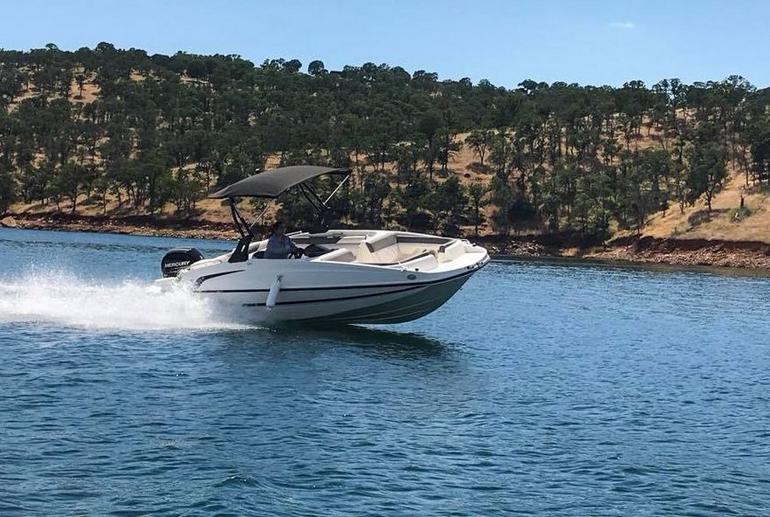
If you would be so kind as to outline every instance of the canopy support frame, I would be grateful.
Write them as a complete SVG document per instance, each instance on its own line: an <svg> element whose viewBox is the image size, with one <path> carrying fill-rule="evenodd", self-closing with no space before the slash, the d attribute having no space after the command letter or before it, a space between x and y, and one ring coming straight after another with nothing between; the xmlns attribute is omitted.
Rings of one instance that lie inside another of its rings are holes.
<svg viewBox="0 0 770 517"><path fill-rule="evenodd" d="M241 236L237 243L235 248L228 259L228 263L244 262L248 260L248 252L252 239L255 237L249 225L237 209L235 201L232 197L228 198L232 218L235 226Z"/></svg>
<svg viewBox="0 0 770 517"><path fill-rule="evenodd" d="M236 204L234 197L227 197L232 219L235 227L241 236L237 244L228 261L229 263L238 262L242 262L248 260L248 252L251 241L256 237L252 230L252 228L238 210ZM352 173L348 173L337 185L331 193L325 200L321 198L312 186L302 183L296 186L309 203L313 206L320 218L321 226L326 227L326 217L327 213L332 211L328 203L347 181L350 177ZM269 207L269 205L260 213L259 220L263 218Z"/></svg>

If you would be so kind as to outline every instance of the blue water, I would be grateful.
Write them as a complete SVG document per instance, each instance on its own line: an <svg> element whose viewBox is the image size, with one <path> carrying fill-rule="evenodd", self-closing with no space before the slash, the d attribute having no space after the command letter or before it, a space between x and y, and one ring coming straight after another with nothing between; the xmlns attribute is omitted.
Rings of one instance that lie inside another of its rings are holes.
<svg viewBox="0 0 770 517"><path fill-rule="evenodd" d="M492 263L473 278L445 307L420 321L386 328L272 330L239 326L183 293L161 295L148 288L164 250L175 245L196 245L208 255L229 247L230 243L0 229L0 515L498 515L680 515L767 514L770 504L770 346L768 318L770 279L703 272L652 270L539 262Z"/></svg>

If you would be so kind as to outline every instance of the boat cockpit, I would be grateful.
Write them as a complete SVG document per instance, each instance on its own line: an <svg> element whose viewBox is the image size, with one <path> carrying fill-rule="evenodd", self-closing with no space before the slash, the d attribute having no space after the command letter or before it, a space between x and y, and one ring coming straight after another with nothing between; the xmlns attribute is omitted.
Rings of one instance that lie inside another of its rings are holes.
<svg viewBox="0 0 770 517"><path fill-rule="evenodd" d="M288 235L297 246L304 251L301 260L324 262L351 263L382 266L406 267L424 271L429 271L436 268L442 263L449 262L466 252L466 245L470 245L464 240L403 232L379 230L335 230L321 233L296 232ZM205 267L217 263L256 260L294 260L292 259L263 259L267 239L249 244L247 252L238 256L237 248L232 253L211 259L198 261L191 268Z"/></svg>

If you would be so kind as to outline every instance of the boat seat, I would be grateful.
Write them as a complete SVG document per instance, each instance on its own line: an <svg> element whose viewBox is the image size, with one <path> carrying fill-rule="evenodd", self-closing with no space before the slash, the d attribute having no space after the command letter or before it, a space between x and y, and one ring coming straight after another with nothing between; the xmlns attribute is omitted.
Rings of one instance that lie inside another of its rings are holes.
<svg viewBox="0 0 770 517"><path fill-rule="evenodd" d="M459 240L454 240L447 244L443 245L439 247L438 252L438 257L439 262L448 262L453 260L463 255L465 251L465 245Z"/></svg>
<svg viewBox="0 0 770 517"><path fill-rule="evenodd" d="M349 249L340 248L320 256L315 259L317 261L323 261L346 262L351 262L355 260L355 255Z"/></svg>
<svg viewBox="0 0 770 517"><path fill-rule="evenodd" d="M399 247L395 233L384 233L367 239L360 244L357 256L357 261L362 263L385 264L397 263L402 259L403 255Z"/></svg>
<svg viewBox="0 0 770 517"><path fill-rule="evenodd" d="M383 249L397 244L397 239L396 234L390 233L385 233L365 239L364 243L369 251L373 253L377 252Z"/></svg>

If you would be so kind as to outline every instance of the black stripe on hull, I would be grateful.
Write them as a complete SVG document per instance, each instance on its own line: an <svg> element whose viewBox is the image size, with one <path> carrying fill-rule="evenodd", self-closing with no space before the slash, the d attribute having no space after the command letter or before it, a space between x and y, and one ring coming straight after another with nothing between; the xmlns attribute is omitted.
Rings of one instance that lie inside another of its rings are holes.
<svg viewBox="0 0 770 517"><path fill-rule="evenodd" d="M318 299L306 300L297 300L293 301L277 302L276 305L289 305L313 303L332 302L344 301L374 297L379 296L386 296L392 294L396 294L423 288L423 284L402 289L385 292L371 293L363 295ZM266 303L250 303L241 305L244 307L262 307L266 306Z"/></svg>
<svg viewBox="0 0 770 517"><path fill-rule="evenodd" d="M237 270L235 271L231 271L223 272L207 275L202 276L197 279L194 283L194 288L196 289L207 280L219 277L241 272L246 270ZM201 290L197 292L202 292Z"/></svg>

